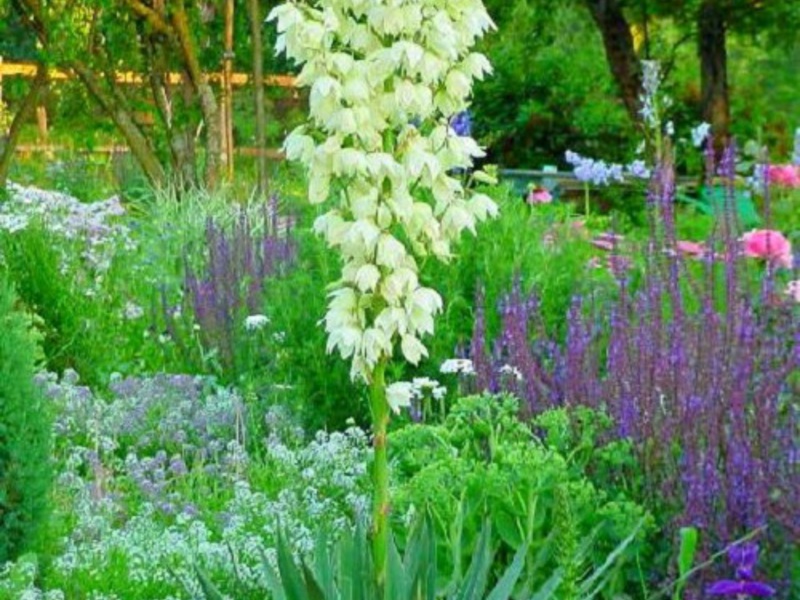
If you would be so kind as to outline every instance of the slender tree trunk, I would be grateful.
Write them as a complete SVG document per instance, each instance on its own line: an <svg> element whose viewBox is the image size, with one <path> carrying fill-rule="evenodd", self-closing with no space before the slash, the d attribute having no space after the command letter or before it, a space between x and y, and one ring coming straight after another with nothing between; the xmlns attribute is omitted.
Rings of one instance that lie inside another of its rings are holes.
<svg viewBox="0 0 800 600"><path fill-rule="evenodd" d="M36 109L41 94L47 85L47 70L44 65L40 64L35 78L30 89L23 100L22 105L15 115L0 153L0 190L6 187L8 174L12 158L19 140L22 128L25 122L30 119Z"/></svg>
<svg viewBox="0 0 800 600"><path fill-rule="evenodd" d="M172 22L184 63L192 84L197 92L206 132L205 183L209 189L215 189L218 183L221 152L222 131L216 99L204 73L202 72L192 39L189 27L188 18L183 0L179 0L176 8L172 15Z"/></svg>
<svg viewBox="0 0 800 600"><path fill-rule="evenodd" d="M125 139L133 155L150 181L157 186L163 185L166 180L166 174L161 163L149 142L135 122L131 114L117 98L112 97L104 90L93 71L79 62L74 62L72 66L90 94L112 120Z"/></svg>
<svg viewBox="0 0 800 600"><path fill-rule="evenodd" d="M716 145L720 148L727 144L730 126L730 113L727 68L726 28L725 12L719 0L703 0L698 15L698 48L701 70L701 105L704 120L711 124Z"/></svg>
<svg viewBox="0 0 800 600"><path fill-rule="evenodd" d="M584 0L602 35L607 61L619 88L622 99L629 116L636 123L640 122L640 115L641 71L638 57L635 48L630 26L625 16L619 0Z"/></svg>
<svg viewBox="0 0 800 600"><path fill-rule="evenodd" d="M257 162L257 195L262 198L266 195L268 184L266 146L266 122L264 102L263 44L262 39L262 21L259 0L249 0L248 4L250 13L251 33L251 38L253 53L253 76L255 111Z"/></svg>
<svg viewBox="0 0 800 600"><path fill-rule="evenodd" d="M223 80L223 89L224 141L226 161L226 173L228 180L232 181L234 174L233 112L233 94L232 79L234 54L233 49L233 34L234 4L233 0L225 0L224 37Z"/></svg>

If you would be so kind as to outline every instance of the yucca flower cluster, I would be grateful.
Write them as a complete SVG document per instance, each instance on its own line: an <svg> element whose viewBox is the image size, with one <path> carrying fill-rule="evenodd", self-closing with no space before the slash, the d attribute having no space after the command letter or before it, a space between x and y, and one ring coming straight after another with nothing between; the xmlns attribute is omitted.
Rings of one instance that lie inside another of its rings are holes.
<svg viewBox="0 0 800 600"><path fill-rule="evenodd" d="M428 353L421 339L434 331L434 316L442 310L442 297L419 280L419 259L430 256L447 262L453 255L453 244L465 229L475 233L476 224L497 214L497 206L487 195L475 192L456 174L472 167L474 159L485 155L475 140L454 131L451 117L467 109L474 80L483 78L491 69L488 59L470 49L494 25L480 0L319 0L308 3L289 1L274 9L268 19L278 21L277 49L302 66L296 84L311 89L309 122L293 131L284 142L287 158L301 163L308 171L310 203L327 205L331 208L316 220L314 228L343 258L342 278L334 284L325 321L329 351L337 350L343 358L352 360L352 378L370 381L377 364L390 360L398 343L404 359L415 365ZM492 179L483 172L474 172L473 178L482 182ZM390 392L389 399L397 403L408 399Z"/></svg>

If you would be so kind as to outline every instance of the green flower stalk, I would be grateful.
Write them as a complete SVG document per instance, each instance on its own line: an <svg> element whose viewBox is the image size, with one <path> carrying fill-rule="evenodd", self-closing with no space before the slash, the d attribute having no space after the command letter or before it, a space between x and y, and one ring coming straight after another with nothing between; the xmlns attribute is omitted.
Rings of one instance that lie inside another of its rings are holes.
<svg viewBox="0 0 800 600"><path fill-rule="evenodd" d="M449 262L453 245L465 230L475 233L477 224L497 214L497 205L487 196L471 189L456 174L473 167L473 160L485 154L471 137L457 134L452 125L453 116L468 108L473 82L492 71L487 59L471 48L494 25L480 0L309 0L291 0L273 9L268 19L277 21L277 49L302 66L296 84L309 88L309 120L287 137L284 146L287 158L303 165L308 175L308 201L326 205L329 209L315 221L314 228L343 259L342 277L333 284L325 322L329 352L338 351L342 358L351 361L351 377L369 384L375 448L373 548L377 583L385 585L389 530L389 471L386 456L386 433L392 412L410 405L412 389L410 382L385 383L385 368L397 352L414 366L429 353L421 340L434 332L434 318L444 307L439 293L419 282L419 261L430 257ZM486 182L492 177L477 171L473 179Z"/></svg>
<svg viewBox="0 0 800 600"><path fill-rule="evenodd" d="M388 426L390 419L390 408L386 398L385 363L379 363L373 372L370 387L370 407L373 426L373 438L374 458L372 466L373 496L373 504L372 541L377 583L381 589L385 583L389 541L389 527L388 518L390 510L389 473L387 438Z"/></svg>

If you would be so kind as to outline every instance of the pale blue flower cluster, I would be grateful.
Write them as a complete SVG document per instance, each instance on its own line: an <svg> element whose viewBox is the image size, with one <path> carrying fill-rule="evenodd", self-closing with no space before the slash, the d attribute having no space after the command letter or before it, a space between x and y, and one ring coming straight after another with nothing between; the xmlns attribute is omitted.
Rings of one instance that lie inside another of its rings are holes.
<svg viewBox="0 0 800 600"><path fill-rule="evenodd" d="M605 161L584 157L572 151L566 151L566 160L573 168L574 175L579 181L598 186L607 186L613 183L624 183L626 176L635 179L649 179L651 172L643 160L637 160L627 165L623 165L615 163L606 163Z"/></svg>
<svg viewBox="0 0 800 600"><path fill-rule="evenodd" d="M794 147L792 159L792 164L797 165L795 166L800 166L800 128L798 128L795 133L794 142Z"/></svg>

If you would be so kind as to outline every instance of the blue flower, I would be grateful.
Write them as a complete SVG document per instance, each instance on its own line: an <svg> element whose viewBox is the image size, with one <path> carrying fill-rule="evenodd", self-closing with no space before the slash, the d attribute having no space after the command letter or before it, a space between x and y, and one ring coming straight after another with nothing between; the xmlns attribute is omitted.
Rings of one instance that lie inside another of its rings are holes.
<svg viewBox="0 0 800 600"><path fill-rule="evenodd" d="M457 135L462 137L471 136L472 120L469 111L463 111L453 116L450 121L450 126Z"/></svg>

